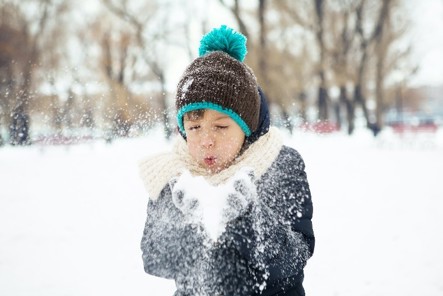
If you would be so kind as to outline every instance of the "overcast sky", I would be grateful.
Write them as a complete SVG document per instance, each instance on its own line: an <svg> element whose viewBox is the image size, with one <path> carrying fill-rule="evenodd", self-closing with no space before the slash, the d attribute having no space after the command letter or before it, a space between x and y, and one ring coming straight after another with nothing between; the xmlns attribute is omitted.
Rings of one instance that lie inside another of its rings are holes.
<svg viewBox="0 0 443 296"><path fill-rule="evenodd" d="M415 57L420 66L420 69L413 81L416 85L443 85L443 0L409 0L408 4L412 15L413 24L412 33L415 51Z"/></svg>

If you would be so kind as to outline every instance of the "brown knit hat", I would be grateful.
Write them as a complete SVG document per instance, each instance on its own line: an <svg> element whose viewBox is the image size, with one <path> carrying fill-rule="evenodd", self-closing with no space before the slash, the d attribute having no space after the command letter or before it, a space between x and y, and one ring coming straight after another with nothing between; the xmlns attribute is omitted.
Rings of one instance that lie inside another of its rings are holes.
<svg viewBox="0 0 443 296"><path fill-rule="evenodd" d="M202 38L200 49L200 57L195 59L187 68L178 84L176 97L177 119L180 132L185 136L183 124L183 115L187 112L200 109L212 109L229 115L242 129L247 137L258 128L260 104L257 81L251 69L242 62L246 53L246 37L223 25L221 28L213 30Z"/></svg>

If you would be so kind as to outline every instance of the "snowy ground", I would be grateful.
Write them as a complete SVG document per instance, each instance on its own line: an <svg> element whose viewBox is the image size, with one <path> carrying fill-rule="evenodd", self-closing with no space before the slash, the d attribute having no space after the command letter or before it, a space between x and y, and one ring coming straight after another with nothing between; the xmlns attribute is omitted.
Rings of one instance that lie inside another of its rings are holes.
<svg viewBox="0 0 443 296"><path fill-rule="evenodd" d="M172 295L175 286L171 282L146 275L143 270L139 245L144 223L147 198L137 172L137 161L149 154L170 147L159 134L153 134L144 138L121 141L108 145L101 143L64 147L48 147L0 148L0 295L15 296L43 296L150 295L155 296ZM315 208L314 226L317 238L316 250L306 269L305 287L308 296L403 295L443 296L443 187L441 173L443 166L443 135L400 138L387 134L376 140L363 131L350 138L340 134L321 136L297 133L293 136L286 135L286 143L298 149L305 159Z"/></svg>

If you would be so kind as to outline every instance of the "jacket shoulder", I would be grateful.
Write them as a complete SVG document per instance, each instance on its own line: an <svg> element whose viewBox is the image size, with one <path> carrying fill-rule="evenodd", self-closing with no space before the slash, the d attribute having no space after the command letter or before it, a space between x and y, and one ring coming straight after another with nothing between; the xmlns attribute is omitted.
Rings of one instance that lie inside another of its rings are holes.
<svg viewBox="0 0 443 296"><path fill-rule="evenodd" d="M298 170L303 170L305 169L305 165L302 157L299 152L295 149L291 147L283 145L281 149L279 154L277 158L272 165L272 167L291 173Z"/></svg>

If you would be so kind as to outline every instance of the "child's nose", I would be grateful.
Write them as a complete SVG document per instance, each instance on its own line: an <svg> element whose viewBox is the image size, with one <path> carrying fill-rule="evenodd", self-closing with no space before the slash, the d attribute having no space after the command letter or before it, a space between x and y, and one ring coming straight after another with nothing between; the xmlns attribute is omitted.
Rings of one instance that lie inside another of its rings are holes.
<svg viewBox="0 0 443 296"><path fill-rule="evenodd" d="M206 148L213 147L215 143L215 141L214 137L211 132L206 132L202 133L201 141L201 145Z"/></svg>

